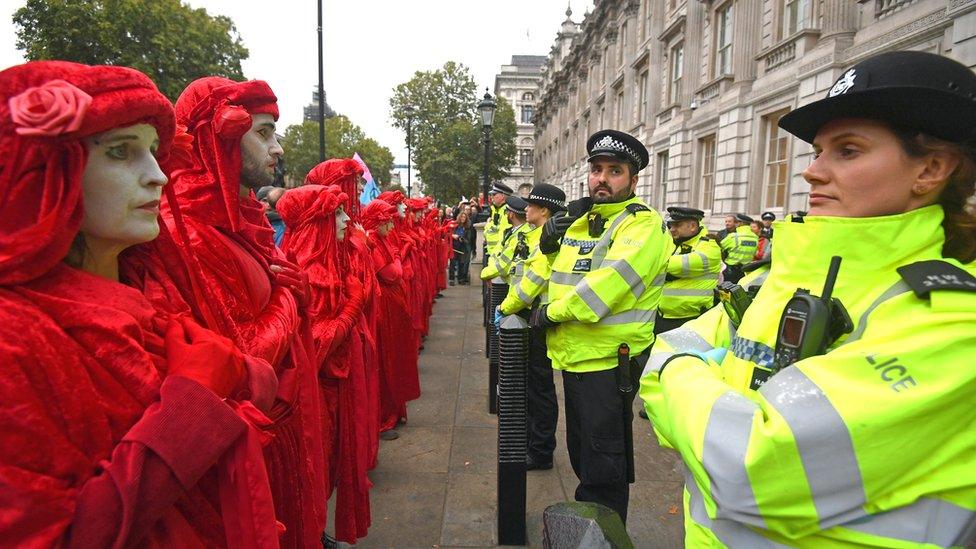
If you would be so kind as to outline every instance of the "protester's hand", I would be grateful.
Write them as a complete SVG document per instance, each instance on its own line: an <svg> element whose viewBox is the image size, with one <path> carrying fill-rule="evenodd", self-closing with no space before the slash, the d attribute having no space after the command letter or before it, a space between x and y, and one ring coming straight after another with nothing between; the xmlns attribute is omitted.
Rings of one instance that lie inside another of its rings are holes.
<svg viewBox="0 0 976 549"><path fill-rule="evenodd" d="M543 305L533 310L530 319L530 325L535 328L547 329L558 325L558 323L549 319L547 312L548 305Z"/></svg>
<svg viewBox="0 0 976 549"><path fill-rule="evenodd" d="M288 261L278 258L275 263L270 266L270 270L275 274L275 282L291 289L300 308L305 308L309 304L310 290L307 274L296 265Z"/></svg>
<svg viewBox="0 0 976 549"><path fill-rule="evenodd" d="M237 400L250 400L260 411L268 413L274 403L278 388L278 378L273 368L267 361L255 357L247 356L244 361L247 372L247 394L232 395Z"/></svg>
<svg viewBox="0 0 976 549"><path fill-rule="evenodd" d="M168 375L180 376L193 380L214 392L218 397L227 398L237 388L243 384L246 374L243 355L230 340L200 326L187 316L172 320L167 328L165 339L165 346L168 364Z"/></svg>

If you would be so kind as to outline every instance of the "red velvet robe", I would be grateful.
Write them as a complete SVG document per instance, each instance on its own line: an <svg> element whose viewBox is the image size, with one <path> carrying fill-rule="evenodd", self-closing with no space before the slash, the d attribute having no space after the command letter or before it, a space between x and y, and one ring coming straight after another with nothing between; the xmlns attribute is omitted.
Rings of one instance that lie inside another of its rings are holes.
<svg viewBox="0 0 976 549"><path fill-rule="evenodd" d="M210 390L184 377L166 377L167 359L162 335L170 317L158 314L137 290L61 264L41 277L20 285L0 287L0 425L4 425L0 454L0 544L13 547L43 547L66 545L89 547L130 546L165 547L277 547L277 534L256 430ZM226 491L236 476L238 494Z"/></svg>

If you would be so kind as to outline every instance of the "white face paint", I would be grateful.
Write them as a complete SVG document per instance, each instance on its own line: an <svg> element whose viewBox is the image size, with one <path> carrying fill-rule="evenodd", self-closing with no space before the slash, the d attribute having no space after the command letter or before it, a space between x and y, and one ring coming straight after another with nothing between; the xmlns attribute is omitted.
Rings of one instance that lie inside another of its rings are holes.
<svg viewBox="0 0 976 549"><path fill-rule="evenodd" d="M156 128L147 124L137 124L132 126L117 128L84 139L88 156L82 179L84 214L81 230L90 248L123 250L129 246L153 240L159 233L158 216L162 189L167 181L154 155L159 144Z"/></svg>
<svg viewBox="0 0 976 549"><path fill-rule="evenodd" d="M348 215L344 212L343 208L336 209L335 220L336 218L336 228L337 240L342 241L344 238L349 219L350 219Z"/></svg>
<svg viewBox="0 0 976 549"><path fill-rule="evenodd" d="M400 218L404 218L406 209L405 204L401 203L397 205L397 208L398 214Z"/></svg>

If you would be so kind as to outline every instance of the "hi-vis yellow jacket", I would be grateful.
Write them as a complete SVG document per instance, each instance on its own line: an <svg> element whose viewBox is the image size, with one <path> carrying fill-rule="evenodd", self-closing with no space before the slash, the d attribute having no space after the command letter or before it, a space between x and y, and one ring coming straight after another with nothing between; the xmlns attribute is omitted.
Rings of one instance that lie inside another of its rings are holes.
<svg viewBox="0 0 976 549"><path fill-rule="evenodd" d="M941 258L943 210L937 205L902 214L875 218L807 217L804 223L776 222L777 254L767 278L735 333L721 306L658 338L642 377L640 394L661 443L679 450L687 467L685 501L686 546L691 547L935 547L967 545L976 533L976 272L976 265ZM820 294L830 258L836 254L843 258L833 296L844 302L856 329L833 344L824 355L804 359L769 377L781 310L799 286ZM716 361L675 353L707 353L705 358L721 356L721 347L728 351Z"/></svg>
<svg viewBox="0 0 976 549"><path fill-rule="evenodd" d="M553 262L548 292L549 301L547 316L559 324L547 332L548 355L552 360L554 369L582 372L607 370L616 366L619 343L628 343L632 356L643 352L653 341L653 327L665 276L663 271L674 244L663 223L661 216L635 197L623 202L595 204L587 215L582 216L569 227ZM600 213L606 222L605 229L599 237L589 236L589 218Z"/></svg>
<svg viewBox="0 0 976 549"><path fill-rule="evenodd" d="M481 270L480 277L483 280L491 280L499 276L508 285L514 258L514 252L519 240L518 235L526 232L532 227L525 222L520 225L512 229L499 246L496 247L496 252L491 254L488 258L486 266Z"/></svg>
<svg viewBox="0 0 976 549"><path fill-rule="evenodd" d="M497 207L490 205L488 218L484 228L484 237L488 254L492 254L498 252L506 230L511 226L508 220L507 213L507 206L503 204ZM483 259L487 260L487 256Z"/></svg>
<svg viewBox="0 0 976 549"><path fill-rule="evenodd" d="M720 246L722 251L725 255L725 263L729 265L743 265L752 262L758 246L758 238L752 231L749 225L738 226L735 231L730 233L721 241Z"/></svg>
<svg viewBox="0 0 976 549"><path fill-rule="evenodd" d="M721 268L721 251L717 243L707 235L707 229L703 228L698 234L675 248L673 255L668 259L667 276L660 304L659 311L662 317L676 319L697 316L713 306L714 292Z"/></svg>
<svg viewBox="0 0 976 549"><path fill-rule="evenodd" d="M502 314L509 315L531 307L536 298L540 298L542 302L546 302L546 294L548 286L548 281L551 271L550 258L540 252L539 243L542 231L542 226L530 229L523 234L529 251L527 259L514 258L509 283L509 291L500 307Z"/></svg>

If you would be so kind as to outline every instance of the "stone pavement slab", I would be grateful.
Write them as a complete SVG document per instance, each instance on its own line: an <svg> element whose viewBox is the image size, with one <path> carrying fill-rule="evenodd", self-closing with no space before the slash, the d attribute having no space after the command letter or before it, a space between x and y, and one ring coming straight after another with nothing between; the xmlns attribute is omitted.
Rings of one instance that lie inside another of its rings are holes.
<svg viewBox="0 0 976 549"><path fill-rule="evenodd" d="M487 412L488 364L484 354L480 285L475 277L473 285L449 287L435 305L428 338L420 357L421 397L408 405L408 424L399 427L400 439L381 442L378 467L369 475L374 484L371 494L373 522L367 537L356 546L367 548L495 547L497 537L496 514L496 472L497 418ZM637 419L634 425L637 482L631 486L629 532L637 548L680 547L683 542L681 501L682 471L677 453L660 448L648 422ZM549 504L572 500L577 483L566 452L561 374L554 373L560 411L554 469L527 473L527 531L530 546L542 546L542 512Z"/></svg>

